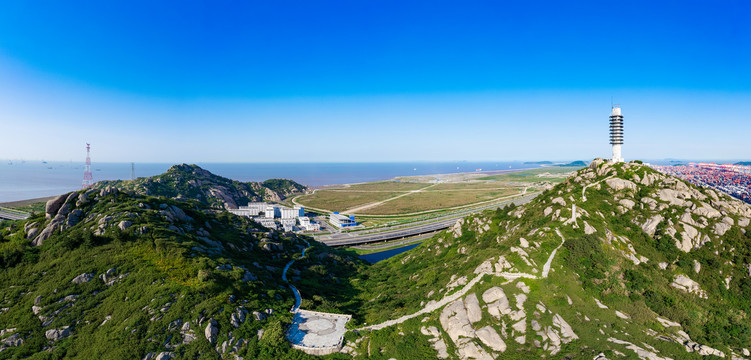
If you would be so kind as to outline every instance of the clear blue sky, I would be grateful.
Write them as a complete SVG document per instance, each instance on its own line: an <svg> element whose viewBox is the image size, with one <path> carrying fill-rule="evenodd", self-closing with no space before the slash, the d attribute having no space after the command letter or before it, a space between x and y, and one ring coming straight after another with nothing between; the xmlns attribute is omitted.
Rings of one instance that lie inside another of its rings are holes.
<svg viewBox="0 0 751 360"><path fill-rule="evenodd" d="M0 3L0 158L60 160L83 160L85 142L92 142L94 161L213 162L589 159L608 155L607 126L611 96L622 105L626 123L625 158L751 158L751 29L749 1L507 1L430 1L417 2L397 1L179 1L11 1Z"/></svg>

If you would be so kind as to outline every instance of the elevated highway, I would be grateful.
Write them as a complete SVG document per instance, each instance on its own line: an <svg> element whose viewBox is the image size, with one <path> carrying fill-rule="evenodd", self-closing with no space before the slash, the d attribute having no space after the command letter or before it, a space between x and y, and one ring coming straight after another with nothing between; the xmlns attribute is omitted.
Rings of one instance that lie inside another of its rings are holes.
<svg viewBox="0 0 751 360"><path fill-rule="evenodd" d="M0 220L20 220L27 219L30 215L30 214L23 212L11 209L4 208L0 208Z"/></svg>
<svg viewBox="0 0 751 360"><path fill-rule="evenodd" d="M316 240L332 247L341 246L350 246L399 239L433 232L445 229L454 225L456 221L473 213L488 209L500 208L512 203L519 205L525 204L540 193L534 193L486 206L466 210L459 213L455 213L447 216L406 224L384 229L345 232L326 235L314 236Z"/></svg>

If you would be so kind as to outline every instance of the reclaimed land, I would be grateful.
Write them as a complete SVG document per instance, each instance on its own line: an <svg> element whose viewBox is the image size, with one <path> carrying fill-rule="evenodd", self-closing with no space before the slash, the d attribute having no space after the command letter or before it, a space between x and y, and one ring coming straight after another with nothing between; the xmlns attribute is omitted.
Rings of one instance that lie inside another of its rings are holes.
<svg viewBox="0 0 751 360"><path fill-rule="evenodd" d="M374 207L362 210L360 213L373 215L378 214L388 215L392 214L396 215L401 214L449 208L477 203L491 200L507 196L521 193L519 189L509 188L496 188L486 190L478 189L467 191L447 191L429 190L413 193L403 197L390 201L384 203Z"/></svg>

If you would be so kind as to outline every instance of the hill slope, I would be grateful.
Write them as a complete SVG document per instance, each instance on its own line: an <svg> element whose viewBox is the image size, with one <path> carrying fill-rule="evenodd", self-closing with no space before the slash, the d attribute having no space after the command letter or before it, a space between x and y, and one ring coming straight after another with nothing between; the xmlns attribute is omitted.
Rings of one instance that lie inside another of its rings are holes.
<svg viewBox="0 0 751 360"><path fill-rule="evenodd" d="M272 179L261 182L241 182L225 178L214 174L196 165L181 164L172 166L168 171L160 175L128 181L103 181L95 183L96 188L101 189L111 186L143 195L160 196L178 199L190 199L197 200L212 207L225 209L236 208L249 202L266 201L280 201L292 194L306 192L308 188L291 180L283 179Z"/></svg>
<svg viewBox="0 0 751 360"><path fill-rule="evenodd" d="M692 359L707 356L748 357L751 337L748 315L751 309L751 247L750 206L710 189L698 188L638 164L606 164L598 160L524 206L482 213L459 222L454 228L423 243L416 249L365 269L354 281L362 305L352 323L360 329L359 335L352 335L346 351L360 358L466 358L491 359L502 354L502 358L607 358Z"/></svg>
<svg viewBox="0 0 751 360"><path fill-rule="evenodd" d="M301 282L300 274L313 274L321 279L301 285L306 309L338 312L341 304L334 287L347 292L338 279L362 265L358 259L289 233L271 232L247 219L211 209L199 201L185 201L127 193L113 187L68 193L48 202L45 213L24 221L4 221L0 225L0 358L76 358L93 359L160 358L211 359L243 357L248 359L313 358L289 347L283 332L293 317L289 310L295 302L292 293L281 277L284 266L308 247L307 255L289 270L290 281Z"/></svg>

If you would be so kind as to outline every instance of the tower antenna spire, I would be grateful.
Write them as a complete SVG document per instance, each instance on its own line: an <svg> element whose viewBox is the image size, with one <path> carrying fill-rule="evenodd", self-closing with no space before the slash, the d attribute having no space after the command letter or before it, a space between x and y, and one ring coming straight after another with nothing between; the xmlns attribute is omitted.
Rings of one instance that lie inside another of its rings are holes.
<svg viewBox="0 0 751 360"><path fill-rule="evenodd" d="M90 148L90 144L86 142L86 148L87 154L85 164L85 168L83 180L82 184L82 188L91 188L93 185L93 178L91 170Z"/></svg>

